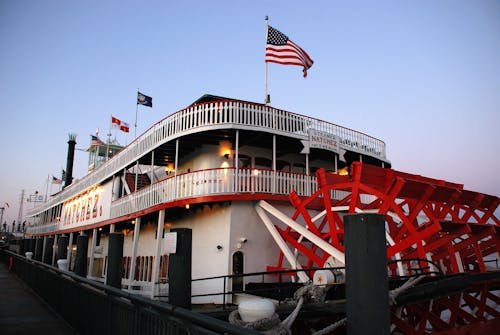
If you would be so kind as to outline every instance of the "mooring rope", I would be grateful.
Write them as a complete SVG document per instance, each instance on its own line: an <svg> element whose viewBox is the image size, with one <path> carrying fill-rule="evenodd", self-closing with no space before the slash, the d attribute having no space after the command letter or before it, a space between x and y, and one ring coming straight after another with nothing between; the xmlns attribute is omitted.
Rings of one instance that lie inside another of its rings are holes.
<svg viewBox="0 0 500 335"><path fill-rule="evenodd" d="M255 330L270 335L290 335L292 325L299 314L302 307L305 302L321 302L325 300L327 291L330 286L318 286L308 283L297 290L294 294L294 300L298 301L294 309L286 319L280 322L279 316L275 313L271 318L266 318L252 322L244 322L239 314L238 310L231 312L228 319L230 323L241 327ZM426 276L420 276L418 277L412 277L399 287L389 291L389 295L390 305L395 305L397 297L402 293L415 285ZM348 319L346 317L318 331L313 332L311 335L325 335L346 324Z"/></svg>

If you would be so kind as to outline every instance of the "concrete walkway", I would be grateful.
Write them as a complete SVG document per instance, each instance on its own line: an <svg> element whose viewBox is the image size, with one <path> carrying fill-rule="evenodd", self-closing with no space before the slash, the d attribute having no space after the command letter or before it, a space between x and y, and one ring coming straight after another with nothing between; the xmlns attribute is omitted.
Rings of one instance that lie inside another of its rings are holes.
<svg viewBox="0 0 500 335"><path fill-rule="evenodd" d="M28 335L35 334L39 335L48 334L55 335L78 334L62 319L40 298L26 285L12 273L8 272L8 266L0 261L0 334L5 335Z"/></svg>

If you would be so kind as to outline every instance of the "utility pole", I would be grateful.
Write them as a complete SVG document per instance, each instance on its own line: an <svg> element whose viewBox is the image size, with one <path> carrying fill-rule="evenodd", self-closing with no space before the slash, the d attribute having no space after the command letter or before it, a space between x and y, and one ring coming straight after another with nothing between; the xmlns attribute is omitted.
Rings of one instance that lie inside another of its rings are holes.
<svg viewBox="0 0 500 335"><path fill-rule="evenodd" d="M4 224L3 223L3 219L5 208L6 207L0 207L0 212L1 210L0 217L0 225ZM3 230L4 229L3 225L1 229ZM5 231L7 231L7 229L5 226Z"/></svg>
<svg viewBox="0 0 500 335"><path fill-rule="evenodd" d="M21 195L19 210L18 217L18 221L17 219L18 224L21 224L22 220L23 210L24 199L25 191L23 188Z"/></svg>
<svg viewBox="0 0 500 335"><path fill-rule="evenodd" d="M23 237L24 235L24 230L22 226L23 211L23 207L25 198L25 191L23 188L21 195L19 208L18 219L17 224L18 222L18 230L21 229L23 230Z"/></svg>

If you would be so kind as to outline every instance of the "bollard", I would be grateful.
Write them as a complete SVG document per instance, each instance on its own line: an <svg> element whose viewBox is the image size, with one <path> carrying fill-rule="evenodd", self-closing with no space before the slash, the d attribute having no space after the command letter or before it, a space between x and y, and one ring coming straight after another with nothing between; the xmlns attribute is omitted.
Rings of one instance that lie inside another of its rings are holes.
<svg viewBox="0 0 500 335"><path fill-rule="evenodd" d="M43 243L43 237L40 237L36 238L34 257L34 259L38 261L42 261Z"/></svg>
<svg viewBox="0 0 500 335"><path fill-rule="evenodd" d="M191 307L191 284L192 244L192 230L185 228L178 228L176 229L171 229L170 232L176 232L177 234L176 252L169 255L169 303L180 307L189 308Z"/></svg>
<svg viewBox="0 0 500 335"><path fill-rule="evenodd" d="M109 233L108 256L108 261L106 275L106 284L117 288L121 289L122 271L123 252L124 236L122 233ZM133 278L130 279L133 280Z"/></svg>
<svg viewBox="0 0 500 335"><path fill-rule="evenodd" d="M74 271L75 274L83 277L87 277L87 263L88 241L88 235L79 235L77 238L77 249L75 258Z"/></svg>
<svg viewBox="0 0 500 335"><path fill-rule="evenodd" d="M384 216L377 214L353 214L344 217L345 228L346 294L347 334L352 335L388 335L390 331L390 311L388 291L387 259L386 252L385 223Z"/></svg>
<svg viewBox="0 0 500 335"><path fill-rule="evenodd" d="M46 264L52 265L52 258L54 241L54 237L50 236L46 238L45 242L45 246L43 256L43 262Z"/></svg>
<svg viewBox="0 0 500 335"><path fill-rule="evenodd" d="M58 237L57 252L57 259L66 259L67 257L67 250L69 239L67 236L60 236Z"/></svg>

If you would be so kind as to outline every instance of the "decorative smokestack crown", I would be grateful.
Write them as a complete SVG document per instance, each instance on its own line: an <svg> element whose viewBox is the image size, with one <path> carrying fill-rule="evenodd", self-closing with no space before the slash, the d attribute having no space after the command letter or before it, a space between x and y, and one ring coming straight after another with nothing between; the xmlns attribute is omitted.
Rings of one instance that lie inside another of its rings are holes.
<svg viewBox="0 0 500 335"><path fill-rule="evenodd" d="M67 160L66 173L64 187L65 187L71 184L73 179L72 172L73 169L74 155L76 143L76 139L77 135L73 133L69 133L68 136L68 147Z"/></svg>

